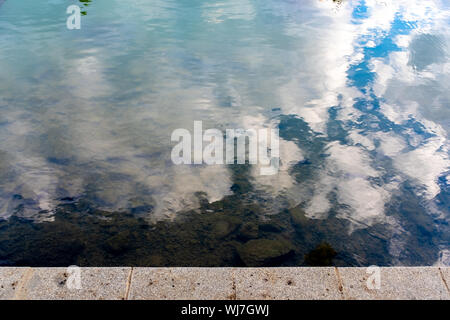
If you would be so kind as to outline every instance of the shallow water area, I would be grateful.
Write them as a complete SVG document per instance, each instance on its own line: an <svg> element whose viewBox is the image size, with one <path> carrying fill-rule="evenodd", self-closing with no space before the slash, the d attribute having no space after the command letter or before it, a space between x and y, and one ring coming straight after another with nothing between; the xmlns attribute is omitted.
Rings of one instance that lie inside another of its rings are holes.
<svg viewBox="0 0 450 320"><path fill-rule="evenodd" d="M82 266L263 266L336 265L341 266L450 264L450 207L448 133L450 126L450 4L444 0L425 1L239 0L206 1L144 0L67 0L23 1L0 0L0 265L62 266L74 264ZM280 169L276 175L261 176L256 165L175 165L171 160L171 133L181 127L193 132L194 121L202 121L204 130L279 128L280 139ZM79 5L82 11L80 31L66 29L67 6Z"/></svg>

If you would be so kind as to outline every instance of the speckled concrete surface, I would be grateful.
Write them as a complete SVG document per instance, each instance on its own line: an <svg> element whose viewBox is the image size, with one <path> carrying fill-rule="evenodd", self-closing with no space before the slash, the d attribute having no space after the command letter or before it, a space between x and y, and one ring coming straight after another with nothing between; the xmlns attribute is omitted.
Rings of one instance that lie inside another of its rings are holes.
<svg viewBox="0 0 450 320"><path fill-rule="evenodd" d="M378 290L375 283L367 284L371 273L367 272L367 268L339 268L338 270L343 286L344 295L345 299L362 299L381 300L404 299L408 300L417 299L450 299L449 293L443 281L438 268L417 267L403 268L380 268L380 284Z"/></svg>
<svg viewBox="0 0 450 320"><path fill-rule="evenodd" d="M299 300L308 299L342 299L342 294L339 288L338 279L335 272L335 268L250 268L246 269L240 269L236 274L236 296L238 300L267 299Z"/></svg>
<svg viewBox="0 0 450 320"><path fill-rule="evenodd" d="M371 275L367 268L192 268L80 268L79 278L73 269L61 268L0 268L0 299L109 299L186 299L190 300L213 299L227 300L260 299L411 299L449 299L450 267L408 267L380 268L379 289L374 281L372 289L368 280ZM80 279L79 283L73 279Z"/></svg>
<svg viewBox="0 0 450 320"><path fill-rule="evenodd" d="M187 299L202 300L206 299L221 300L234 299L234 290L233 286L234 268L134 268L129 295L129 299L171 299L178 300Z"/></svg>
<svg viewBox="0 0 450 320"><path fill-rule="evenodd" d="M14 299L17 293L20 289L20 281L24 275L28 268L12 268L7 267L3 268L0 268L0 299Z"/></svg>
<svg viewBox="0 0 450 320"><path fill-rule="evenodd" d="M24 288L20 298L34 300L88 299L103 300L117 300L126 298L127 284L129 276L131 272L131 268L82 268L80 274L80 287L74 280L71 285L68 278L72 275L76 278L75 274L66 268L35 268L29 280L23 287Z"/></svg>

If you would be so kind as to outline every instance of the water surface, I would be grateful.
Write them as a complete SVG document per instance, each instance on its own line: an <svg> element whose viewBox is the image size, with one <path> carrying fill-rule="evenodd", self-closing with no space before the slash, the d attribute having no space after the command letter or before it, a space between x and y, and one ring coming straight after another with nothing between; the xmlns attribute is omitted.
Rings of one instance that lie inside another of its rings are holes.
<svg viewBox="0 0 450 320"><path fill-rule="evenodd" d="M224 0L220 1L130 0L57 0L0 2L0 265L145 265L198 266L335 264L340 265L416 265L449 264L450 236L448 131L450 127L450 71L449 48L450 4L446 1L362 1ZM280 128L281 168L276 176L260 176L256 167L248 165L175 166L170 159L172 131L180 127L192 131L194 120L202 120L204 128ZM66 8L73 3L82 6L81 30L66 29ZM311 251L318 246L334 259L316 261Z"/></svg>

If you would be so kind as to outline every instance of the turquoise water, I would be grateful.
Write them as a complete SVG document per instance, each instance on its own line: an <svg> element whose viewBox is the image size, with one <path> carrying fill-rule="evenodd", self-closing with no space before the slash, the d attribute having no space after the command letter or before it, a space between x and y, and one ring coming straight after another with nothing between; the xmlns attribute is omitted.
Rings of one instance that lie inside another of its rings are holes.
<svg viewBox="0 0 450 320"><path fill-rule="evenodd" d="M450 73L449 44L450 4L446 1L349 1L225 0L221 1L105 0L79 1L71 0L0 0L0 265L196 265L207 266L252 265L311 265L311 251L322 243L329 243L334 265L414 265L449 264L450 236L448 131L450 127ZM260 176L254 165L174 165L171 160L171 133L179 127L192 131L194 121L203 121L203 128L280 128L280 171L274 176ZM68 30L66 8L74 3L82 8L81 30Z"/></svg>

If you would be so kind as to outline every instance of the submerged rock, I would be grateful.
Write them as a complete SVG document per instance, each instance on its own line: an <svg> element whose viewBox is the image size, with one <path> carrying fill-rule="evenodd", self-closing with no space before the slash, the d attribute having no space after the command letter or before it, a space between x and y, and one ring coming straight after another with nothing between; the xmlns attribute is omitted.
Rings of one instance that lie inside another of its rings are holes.
<svg viewBox="0 0 450 320"><path fill-rule="evenodd" d="M293 245L289 241L282 239L273 240L267 239L259 239L257 240L251 240L246 243L238 249L239 256L246 266L262 266L274 264L279 262L293 253Z"/></svg>
<svg viewBox="0 0 450 320"><path fill-rule="evenodd" d="M336 251L332 248L330 244L324 242L320 244L316 247L316 248L305 255L305 263L309 265L310 266L332 266L333 264L333 258L337 255Z"/></svg>
<svg viewBox="0 0 450 320"><path fill-rule="evenodd" d="M225 220L220 220L216 223L213 225L212 232L216 238L223 238L229 235L235 231L239 225L240 221L236 219L230 219L232 218Z"/></svg>
<svg viewBox="0 0 450 320"><path fill-rule="evenodd" d="M289 210L289 211L291 215L292 223L296 226L301 226L305 225L308 221L308 219L304 210L299 207L296 207Z"/></svg>
<svg viewBox="0 0 450 320"><path fill-rule="evenodd" d="M164 266L164 257L160 255L150 255L148 258L147 262L149 266L156 267Z"/></svg>
<svg viewBox="0 0 450 320"><path fill-rule="evenodd" d="M255 223L247 222L242 225L239 230L239 237L243 239L254 239L258 237L259 232L259 228L257 224Z"/></svg>
<svg viewBox="0 0 450 320"><path fill-rule="evenodd" d="M105 249L110 252L116 254L122 253L128 250L131 246L132 241L131 239L131 235L129 231L123 231L111 237L105 241Z"/></svg>

